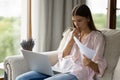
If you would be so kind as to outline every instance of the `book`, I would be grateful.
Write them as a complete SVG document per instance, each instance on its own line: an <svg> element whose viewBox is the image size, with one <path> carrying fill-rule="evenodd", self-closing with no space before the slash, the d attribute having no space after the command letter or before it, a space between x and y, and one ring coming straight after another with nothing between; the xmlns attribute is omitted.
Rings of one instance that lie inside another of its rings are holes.
<svg viewBox="0 0 120 80"><path fill-rule="evenodd" d="M82 54L86 56L87 58L92 59L96 53L95 50L89 48L84 45L74 36L73 38L76 43L80 49L81 53Z"/></svg>

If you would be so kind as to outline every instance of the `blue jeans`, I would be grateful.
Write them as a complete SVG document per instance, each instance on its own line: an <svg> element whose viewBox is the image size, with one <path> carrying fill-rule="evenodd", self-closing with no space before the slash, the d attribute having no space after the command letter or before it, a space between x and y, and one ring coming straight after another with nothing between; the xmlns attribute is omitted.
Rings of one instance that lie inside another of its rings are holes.
<svg viewBox="0 0 120 80"><path fill-rule="evenodd" d="M57 74L53 76L50 76L42 74L38 72L32 71L25 73L17 77L16 80L79 80L76 78L77 77L71 74Z"/></svg>

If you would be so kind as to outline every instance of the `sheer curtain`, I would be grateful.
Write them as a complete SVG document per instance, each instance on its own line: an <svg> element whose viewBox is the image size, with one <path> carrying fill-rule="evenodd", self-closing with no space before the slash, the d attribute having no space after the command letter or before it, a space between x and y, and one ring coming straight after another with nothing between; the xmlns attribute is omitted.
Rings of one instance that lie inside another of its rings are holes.
<svg viewBox="0 0 120 80"><path fill-rule="evenodd" d="M58 48L60 41L62 38L62 34L67 27L71 27L71 12L73 7L78 4L82 4L85 3L85 0L32 0L32 31L33 39L35 40L35 44L34 51L45 51L56 50Z"/></svg>

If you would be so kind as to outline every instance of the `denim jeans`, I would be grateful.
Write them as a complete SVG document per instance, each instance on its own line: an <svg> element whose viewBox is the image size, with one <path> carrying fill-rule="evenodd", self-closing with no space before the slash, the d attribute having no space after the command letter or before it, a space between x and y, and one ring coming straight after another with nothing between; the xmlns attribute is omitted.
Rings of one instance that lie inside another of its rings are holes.
<svg viewBox="0 0 120 80"><path fill-rule="evenodd" d="M49 76L44 74L38 73L40 72L31 71L26 73L25 73L17 77L16 80L79 80L76 78L77 77L73 75L68 73L64 74L57 74L53 76Z"/></svg>

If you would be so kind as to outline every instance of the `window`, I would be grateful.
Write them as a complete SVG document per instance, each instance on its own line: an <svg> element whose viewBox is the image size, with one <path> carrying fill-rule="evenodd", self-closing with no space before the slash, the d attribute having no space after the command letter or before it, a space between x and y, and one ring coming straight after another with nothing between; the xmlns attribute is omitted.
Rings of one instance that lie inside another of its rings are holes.
<svg viewBox="0 0 120 80"><path fill-rule="evenodd" d="M120 29L120 4L119 6L120 0L117 0L117 10L116 15L117 13L116 17L117 15L116 21L116 25L117 29Z"/></svg>
<svg viewBox="0 0 120 80"><path fill-rule="evenodd" d="M21 8L22 8L21 4L21 0L0 0L0 62L3 62L4 58L7 56L18 54L20 49L19 50L20 46L20 35L21 19ZM0 70L0 75L4 75L3 74Z"/></svg>
<svg viewBox="0 0 120 80"><path fill-rule="evenodd" d="M103 29L107 28L106 24L107 26L107 8L106 10L107 6L108 0L87 0L87 2L86 0L87 4L90 8L92 13L93 19L95 23L95 26L99 29Z"/></svg>

